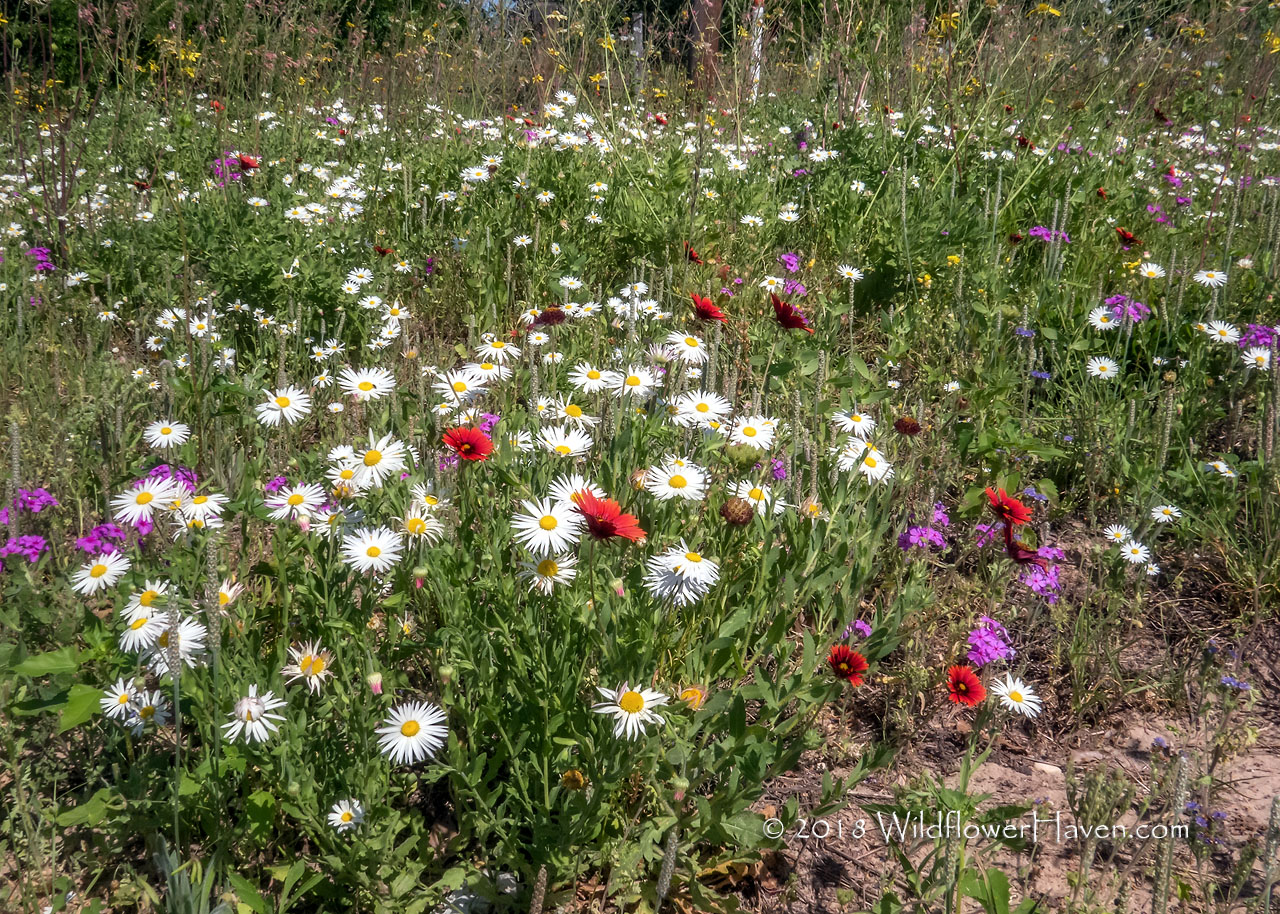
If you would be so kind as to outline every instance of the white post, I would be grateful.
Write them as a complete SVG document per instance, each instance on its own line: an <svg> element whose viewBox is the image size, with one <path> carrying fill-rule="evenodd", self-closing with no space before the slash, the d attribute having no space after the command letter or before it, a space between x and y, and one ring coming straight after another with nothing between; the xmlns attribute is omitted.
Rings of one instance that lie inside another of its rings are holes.
<svg viewBox="0 0 1280 914"><path fill-rule="evenodd" d="M751 99L753 103L757 100L760 86L763 60L763 34L764 0L754 0L751 15L750 33L751 37L751 52L749 76L751 85Z"/></svg>
<svg viewBox="0 0 1280 914"><path fill-rule="evenodd" d="M643 9L638 9L635 14L632 21L632 53L635 70L635 82L637 90L643 88L645 72L644 32Z"/></svg>

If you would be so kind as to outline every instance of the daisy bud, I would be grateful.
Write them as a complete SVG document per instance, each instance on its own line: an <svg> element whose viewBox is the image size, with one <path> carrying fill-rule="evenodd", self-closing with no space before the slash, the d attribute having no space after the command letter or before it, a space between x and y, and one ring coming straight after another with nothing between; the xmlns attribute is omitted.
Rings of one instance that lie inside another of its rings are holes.
<svg viewBox="0 0 1280 914"><path fill-rule="evenodd" d="M622 597L625 593L624 583L622 579L615 578L611 581L610 585L617 596Z"/></svg>
<svg viewBox="0 0 1280 914"><path fill-rule="evenodd" d="M681 802L684 798L690 783L687 778L681 777L677 777L672 781L673 791L673 799L677 802Z"/></svg>
<svg viewBox="0 0 1280 914"><path fill-rule="evenodd" d="M645 488L646 469L638 469L631 474L630 479L630 483L633 489L637 491L641 491Z"/></svg>
<svg viewBox="0 0 1280 914"><path fill-rule="evenodd" d="M304 533L309 532L311 524L310 523L310 518L306 516L298 516L297 522L299 529Z"/></svg>
<svg viewBox="0 0 1280 914"><path fill-rule="evenodd" d="M441 683L447 685L453 681L455 672L454 668L450 665L443 665L437 669L437 674Z"/></svg>
<svg viewBox="0 0 1280 914"><path fill-rule="evenodd" d="M419 579L425 579L429 574L429 569L425 566L418 565L412 569L412 576Z"/></svg>
<svg viewBox="0 0 1280 914"><path fill-rule="evenodd" d="M374 672L367 677L367 681L374 695L382 695L382 674Z"/></svg>

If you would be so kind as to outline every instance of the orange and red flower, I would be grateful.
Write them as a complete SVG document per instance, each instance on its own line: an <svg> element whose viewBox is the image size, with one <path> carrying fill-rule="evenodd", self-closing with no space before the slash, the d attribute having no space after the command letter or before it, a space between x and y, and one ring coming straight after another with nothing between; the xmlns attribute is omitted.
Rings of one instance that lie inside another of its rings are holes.
<svg viewBox="0 0 1280 914"><path fill-rule="evenodd" d="M467 427L457 427L445 433L443 441L460 459L472 461L483 461L493 452L493 443L487 435L478 429Z"/></svg>
<svg viewBox="0 0 1280 914"><path fill-rule="evenodd" d="M980 680L972 668L967 665L956 665L950 667L947 672L947 687L950 701L968 707L973 707L982 702L986 696L986 691Z"/></svg>
<svg viewBox="0 0 1280 914"><path fill-rule="evenodd" d="M701 257L688 241L684 241L684 247L688 260L693 263L701 266L704 262Z"/></svg>
<svg viewBox="0 0 1280 914"><path fill-rule="evenodd" d="M635 542L645 537L646 533L639 525L635 516L623 512L620 505L612 499L595 497L589 490L584 489L574 494L574 501L577 508L582 515L588 531L597 539L604 540L619 537Z"/></svg>
<svg viewBox="0 0 1280 914"><path fill-rule="evenodd" d="M695 316L700 320L727 323L729 318L713 302L710 298L699 296L696 292L691 294Z"/></svg>
<svg viewBox="0 0 1280 914"><path fill-rule="evenodd" d="M841 644L832 647L827 660L834 674L855 687L864 683L863 675L869 668L868 660L861 654L845 645Z"/></svg>
<svg viewBox="0 0 1280 914"><path fill-rule="evenodd" d="M992 511L1009 527L1025 524L1030 521L1032 514L1031 510L1017 499L1007 494L1003 488L997 490L987 487L986 494Z"/></svg>
<svg viewBox="0 0 1280 914"><path fill-rule="evenodd" d="M795 329L801 329L811 334L815 333L806 316L792 304L782 300L774 293L770 293L776 319L783 328L788 330Z"/></svg>

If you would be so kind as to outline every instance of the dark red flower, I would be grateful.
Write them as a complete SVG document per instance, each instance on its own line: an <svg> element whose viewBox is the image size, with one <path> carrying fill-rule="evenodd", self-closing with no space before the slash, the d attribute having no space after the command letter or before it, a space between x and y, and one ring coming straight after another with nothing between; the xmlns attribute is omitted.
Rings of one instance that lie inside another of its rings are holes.
<svg viewBox="0 0 1280 914"><path fill-rule="evenodd" d="M707 297L702 297L695 293L690 293L696 317L701 320L728 323L728 317Z"/></svg>
<svg viewBox="0 0 1280 914"><path fill-rule="evenodd" d="M221 102L217 100L213 100L211 103L211 108L216 112L221 112L225 110L225 106Z"/></svg>
<svg viewBox="0 0 1280 914"><path fill-rule="evenodd" d="M380 256L386 256L395 253L394 249L390 248L385 248L374 244L374 251Z"/></svg>
<svg viewBox="0 0 1280 914"><path fill-rule="evenodd" d="M1096 192L1097 196L1101 199L1105 201L1108 197L1107 191L1103 187L1099 187Z"/></svg>
<svg viewBox="0 0 1280 914"><path fill-rule="evenodd" d="M801 311L790 303L782 301L775 293L770 293L771 298L775 313L775 318L784 329L801 329L811 334L815 332L809 325L809 321Z"/></svg>
<svg viewBox="0 0 1280 914"><path fill-rule="evenodd" d="M536 326L554 326L563 323L566 319L566 315L562 308L558 307L550 307L541 310L532 323Z"/></svg>
<svg viewBox="0 0 1280 914"><path fill-rule="evenodd" d="M1117 226L1116 231L1121 242L1127 247L1141 247L1143 242L1127 230Z"/></svg>
<svg viewBox="0 0 1280 914"><path fill-rule="evenodd" d="M1023 234L1016 232L1010 234L1008 239L1010 244L1016 244L1020 243L1023 239Z"/></svg>
<svg viewBox="0 0 1280 914"><path fill-rule="evenodd" d="M997 491L989 487L985 491L992 511L1009 527L1025 524L1032 518L1031 510L1017 499L1009 496L1003 488Z"/></svg>
<svg viewBox="0 0 1280 914"><path fill-rule="evenodd" d="M851 649L846 645L840 644L832 647L828 657L827 661L833 672L837 677L846 681L852 686L858 686L864 683L863 674L868 670L869 665L865 657L860 653Z"/></svg>
<svg viewBox="0 0 1280 914"><path fill-rule="evenodd" d="M474 461L484 460L493 452L493 442L486 434L477 429L469 427L457 427L446 432L443 441L460 459Z"/></svg>
<svg viewBox="0 0 1280 914"><path fill-rule="evenodd" d="M982 702L986 696L986 691L980 680L972 668L967 665L956 665L949 668L947 672L947 687L950 701L954 703L972 707Z"/></svg>
<svg viewBox="0 0 1280 914"><path fill-rule="evenodd" d="M622 511L620 506L615 500L597 498L589 491L585 489L575 493L571 497L583 518L590 533L598 539L605 540L615 537L621 537L634 542L644 538L647 534L638 524L636 517Z"/></svg>
<svg viewBox="0 0 1280 914"><path fill-rule="evenodd" d="M704 262L696 250L694 250L689 241L684 241L684 248L689 261L695 264L702 265Z"/></svg>
<svg viewBox="0 0 1280 914"><path fill-rule="evenodd" d="M1013 539L1011 528L1006 525L1005 532L1005 544L1008 555L1019 565L1036 565L1043 569L1048 569L1048 560L1041 556L1036 550L1030 549L1020 541Z"/></svg>
<svg viewBox="0 0 1280 914"><path fill-rule="evenodd" d="M260 160L252 156L245 154L240 154L238 157L239 162L242 167L246 169L256 169L260 167Z"/></svg>
<svg viewBox="0 0 1280 914"><path fill-rule="evenodd" d="M666 117L661 115L655 114L654 116L654 120L661 125L667 125L668 121Z"/></svg>
<svg viewBox="0 0 1280 914"><path fill-rule="evenodd" d="M144 191L149 190L151 186L148 182L140 180L134 180L133 183L134 187L140 191Z"/></svg>
<svg viewBox="0 0 1280 914"><path fill-rule="evenodd" d="M921 432L921 426L919 422L910 416L904 416L897 419L894 423L894 429L901 434L909 437L913 437Z"/></svg>

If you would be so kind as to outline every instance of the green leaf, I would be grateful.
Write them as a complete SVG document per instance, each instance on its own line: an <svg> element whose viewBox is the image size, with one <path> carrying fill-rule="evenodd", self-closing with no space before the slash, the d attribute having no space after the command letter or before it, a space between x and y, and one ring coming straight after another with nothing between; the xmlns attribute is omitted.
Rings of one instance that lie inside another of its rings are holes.
<svg viewBox="0 0 1280 914"><path fill-rule="evenodd" d="M746 711L744 697L739 693L734 699L729 716L729 731L732 738L741 739L746 733Z"/></svg>
<svg viewBox="0 0 1280 914"><path fill-rule="evenodd" d="M68 696L60 715L58 732L63 733L80 725L93 718L99 708L100 691L95 687L82 684L71 685Z"/></svg>
<svg viewBox="0 0 1280 914"><path fill-rule="evenodd" d="M250 834L259 841L263 841L270 837L273 831L276 805L276 798L267 791L259 790L249 796L246 801L246 810Z"/></svg>
<svg viewBox="0 0 1280 914"><path fill-rule="evenodd" d="M227 872L227 879L242 905L246 906L256 914L271 914L271 908L264 898L248 880L234 872Z"/></svg>
<svg viewBox="0 0 1280 914"><path fill-rule="evenodd" d="M77 649L73 646L66 646L56 650L28 657L14 668L14 673L35 678L54 674L75 672L79 667Z"/></svg>

